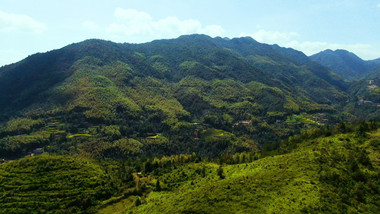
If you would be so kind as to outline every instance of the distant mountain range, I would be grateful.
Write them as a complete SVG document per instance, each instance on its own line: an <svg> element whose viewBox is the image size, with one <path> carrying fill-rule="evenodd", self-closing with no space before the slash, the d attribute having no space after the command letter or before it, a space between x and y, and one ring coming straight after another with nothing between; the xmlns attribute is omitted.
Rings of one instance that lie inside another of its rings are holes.
<svg viewBox="0 0 380 214"><path fill-rule="evenodd" d="M364 60L360 58L353 53L343 50L338 49L334 51L330 50L326 50L311 56L310 55L310 59L323 65L329 68L333 71L341 76L350 80L360 77L364 75L375 68L380 66L380 59L370 60Z"/></svg>

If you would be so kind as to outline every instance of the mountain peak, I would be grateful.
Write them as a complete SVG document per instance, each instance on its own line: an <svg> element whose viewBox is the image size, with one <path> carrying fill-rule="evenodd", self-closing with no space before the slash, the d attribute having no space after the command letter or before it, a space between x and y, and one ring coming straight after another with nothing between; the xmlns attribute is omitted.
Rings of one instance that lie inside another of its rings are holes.
<svg viewBox="0 0 380 214"><path fill-rule="evenodd" d="M244 36L246 37L237 37L230 40L230 41L234 42L243 43L249 43L258 44L260 43L256 41L256 40L249 36Z"/></svg>
<svg viewBox="0 0 380 214"><path fill-rule="evenodd" d="M177 38L180 39L184 39L199 40L206 40L211 39L213 38L209 36L204 34L191 34L187 35L183 35Z"/></svg>
<svg viewBox="0 0 380 214"><path fill-rule="evenodd" d="M362 59L352 52L342 49L337 49L336 51L335 49L335 54L337 54L345 56L353 57L359 59L357 60L362 60Z"/></svg>
<svg viewBox="0 0 380 214"><path fill-rule="evenodd" d="M327 49L321 52L330 53L334 52L334 51L330 49Z"/></svg>
<svg viewBox="0 0 380 214"><path fill-rule="evenodd" d="M343 49L336 49L335 52L340 53L352 53L348 51Z"/></svg>
<svg viewBox="0 0 380 214"><path fill-rule="evenodd" d="M371 70L372 67L368 64L368 62L363 60L359 57L353 53L343 49L338 49L334 51L328 49L318 53L309 57L311 59L329 68L336 73L343 77L348 79L352 79L358 77L367 72Z"/></svg>

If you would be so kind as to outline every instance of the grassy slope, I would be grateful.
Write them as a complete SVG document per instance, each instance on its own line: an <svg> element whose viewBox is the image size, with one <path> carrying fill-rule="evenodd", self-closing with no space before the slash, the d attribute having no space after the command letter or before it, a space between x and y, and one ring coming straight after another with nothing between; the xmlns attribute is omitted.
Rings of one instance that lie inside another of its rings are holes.
<svg viewBox="0 0 380 214"><path fill-rule="evenodd" d="M147 204L140 207L136 211L148 213L161 212L165 213L174 212L196 212L229 213L233 212L240 213L246 213L254 210L259 213L268 212L292 211L299 208L299 206L304 206L317 203L318 189L316 185L312 185L311 182L316 182L317 177L313 168L314 167L309 158L305 157L305 153L295 153L303 157L295 158L289 155L279 156L267 158L248 164L232 165L224 167L226 178L221 180L215 173L213 173L191 185L191 181L184 183L181 187L170 192L165 192L159 193L155 192L151 193L147 199ZM214 166L214 172L218 166Z"/></svg>
<svg viewBox="0 0 380 214"><path fill-rule="evenodd" d="M123 198L116 203L112 203L98 210L97 214L111 214L109 213L116 214L121 214L125 212L125 211L133 206L136 199L136 196L131 196L127 198Z"/></svg>
<svg viewBox="0 0 380 214"><path fill-rule="evenodd" d="M294 213L303 212L324 212L373 213L380 212L379 195L379 150L380 131L376 131L367 141L361 142L351 134L342 134L308 141L299 145L298 148L287 154L264 158L248 164L231 165L223 166L226 179L220 179L216 172L218 165L210 164L204 166L208 173L203 177L198 173L203 164L190 164L159 177L165 191L150 193L143 204L133 209L134 213ZM356 162L358 169L354 167Z"/></svg>
<svg viewBox="0 0 380 214"><path fill-rule="evenodd" d="M94 207L99 200L109 197L114 190L111 186L111 182L103 169L91 160L67 156L56 156L43 155L11 162L0 165L0 213L73 213L92 212Z"/></svg>

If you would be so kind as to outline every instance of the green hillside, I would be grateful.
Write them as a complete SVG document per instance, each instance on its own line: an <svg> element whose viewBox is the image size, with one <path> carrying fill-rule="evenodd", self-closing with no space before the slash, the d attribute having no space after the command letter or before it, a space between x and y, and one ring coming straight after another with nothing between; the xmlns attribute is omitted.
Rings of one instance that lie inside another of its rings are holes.
<svg viewBox="0 0 380 214"><path fill-rule="evenodd" d="M24 158L20 160L1 164L0 167L0 190L1 194L0 201L0 213L8 214L13 213L89 213L94 212L94 208L100 201L108 198L117 191L110 177L103 168L91 160L83 158L66 156L58 156L40 155L42 156Z"/></svg>
<svg viewBox="0 0 380 214"><path fill-rule="evenodd" d="M233 165L228 164L198 163L186 164L158 177L162 190L149 193L142 201L141 205L132 209L133 213L287 213L378 213L380 209L379 181L380 171L380 157L379 150L380 130L370 133L367 138L357 137L354 133L338 134L328 137L316 138L299 143L288 153L277 155L271 155L253 162ZM221 166L223 177L219 172ZM289 144L295 143L289 140ZM202 170L207 172L202 174Z"/></svg>
<svg viewBox="0 0 380 214"><path fill-rule="evenodd" d="M346 106L345 110L350 113L358 116L358 117L375 120L379 118L380 114L380 110L379 106L380 102L380 75L379 77L380 72L380 68L374 70L367 73L363 78L356 81L351 84L349 90L351 97L352 102Z"/></svg>
<svg viewBox="0 0 380 214"><path fill-rule="evenodd" d="M120 44L99 40L89 40L46 53L33 55L20 62L0 68L0 90L8 93L0 93L0 157L12 158L24 156L39 146L53 154L77 154L89 151L82 148L90 141L100 152L92 156L110 156L109 151L126 138L135 139L140 147L135 155L148 154L152 155L157 154L165 155L196 152L206 156L214 157L226 152L251 151L249 147L241 145L242 139L248 138L259 144L269 144L285 138L305 127L317 127L327 123L331 124L356 117L349 114L343 114L341 110L348 100L344 82L324 68L313 63L303 54L297 51L259 43L249 38L239 38L228 40L200 35L189 35L170 40L160 40L142 44ZM231 133L234 141L209 152L202 150L208 146L204 139L194 135L208 129L219 129ZM167 142L153 147L145 142L144 138L157 135L167 138ZM295 123L287 119L296 117L304 118ZM244 124L240 121L251 121Z"/></svg>
<svg viewBox="0 0 380 214"><path fill-rule="evenodd" d="M342 123L331 129L309 129L280 143L277 149L238 153L221 156L215 159L203 159L194 153L150 158L136 158L123 161L103 160L99 162L79 156L56 156L44 154L36 157L28 157L15 161L0 164L0 213L7 213L219 213L378 213L380 209L380 133L379 124L363 122L356 125ZM215 131L207 133L208 137L224 136L226 133ZM151 141L161 137L150 137Z"/></svg>

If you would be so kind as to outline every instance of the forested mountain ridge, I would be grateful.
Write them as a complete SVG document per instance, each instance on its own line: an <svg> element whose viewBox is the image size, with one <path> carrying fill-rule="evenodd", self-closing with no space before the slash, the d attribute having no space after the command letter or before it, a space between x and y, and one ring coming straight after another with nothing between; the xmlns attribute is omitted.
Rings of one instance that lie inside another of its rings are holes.
<svg viewBox="0 0 380 214"><path fill-rule="evenodd" d="M321 79L340 88L344 87L343 83L333 77L323 68L313 69L311 61L303 54L297 51L259 43L250 38L239 38L228 40L200 35L191 35L172 40L161 40L139 45L127 44L119 44L98 40L89 40L79 43L70 45L64 48L42 54L33 55L18 63L2 67L0 71L1 91L7 91L7 94L1 94L0 101L0 109L14 109L13 103L22 98L25 107L28 103L26 98L40 93L61 82L72 74L71 66L78 60L84 57L93 57L100 60L100 65L105 65L117 61L122 61L133 67L135 71L134 75L145 76L150 76L161 79L176 80L191 75L202 78L206 80L230 78L244 82L255 81L275 86L279 80L280 87L284 82L289 89L289 83L294 84L289 79L299 68L293 66L309 65L307 69L309 73L307 78L313 81L320 81L315 78ZM198 73L186 73L179 69L179 65L184 62L197 62L196 66L205 66L210 70L205 69ZM168 66L173 73L164 75L163 65ZM273 71L266 71L273 68L269 60L279 63ZM138 58L136 52L145 55L146 59ZM230 68L223 70L226 63ZM311 88L308 86L300 85L304 88ZM234 67L227 63L235 63ZM327 83L324 87L332 87ZM323 102L335 101L330 99ZM160 60L167 60L167 62L160 62ZM263 58L267 56L268 62ZM271 78L276 78L273 82ZM289 74L290 70L294 72Z"/></svg>
<svg viewBox="0 0 380 214"><path fill-rule="evenodd" d="M334 51L330 50L326 50L316 54L310 56L310 59L321 64L322 65L330 68L331 70L345 78L352 80L355 78L360 78L366 74L370 71L380 66L380 59L372 60L368 60L366 61L360 58L353 53L343 50L338 49Z"/></svg>
<svg viewBox="0 0 380 214"><path fill-rule="evenodd" d="M69 146L75 145L74 152L78 152L78 140L82 142L90 140L100 147L100 142L115 142L126 137L140 141L149 136L161 135L163 147L153 152L169 154L185 151L196 151L212 138L207 138L221 133L229 139L212 139L222 143L218 149L206 148L201 152L211 155L217 155L226 151L251 150L255 143L266 144L285 137L305 126L318 126L339 121L348 116L338 112L348 100L345 83L325 68L311 61L302 53L297 51L259 43L248 37L231 39L213 38L203 35L190 35L168 40L159 40L143 44L121 44L100 40L88 40L46 53L33 55L17 63L2 67L0 71L0 91L5 92L0 94L0 110L3 124L0 128L0 154L12 155L23 154L39 146L44 146L51 151L66 151ZM152 148L144 144L141 155ZM202 144L188 144L199 138ZM258 142L246 144L246 139L253 139Z"/></svg>
<svg viewBox="0 0 380 214"><path fill-rule="evenodd" d="M351 83L348 91L351 97L352 102L346 106L345 110L360 117L375 120L380 117L380 110L379 106L380 102L380 67L371 71L366 74L360 79Z"/></svg>
<svg viewBox="0 0 380 214"><path fill-rule="evenodd" d="M100 57L105 64L115 60L121 59L121 56L125 54L126 49L121 48L119 44L97 40L88 40L78 44L73 44L60 49L44 53L39 53L28 57L20 62L5 66L0 68L0 90L7 93L0 93L0 109L2 112L8 110L20 110L32 104L37 97L35 97L46 90L50 90L54 85L61 82L72 74L72 67L75 61L87 56Z"/></svg>

